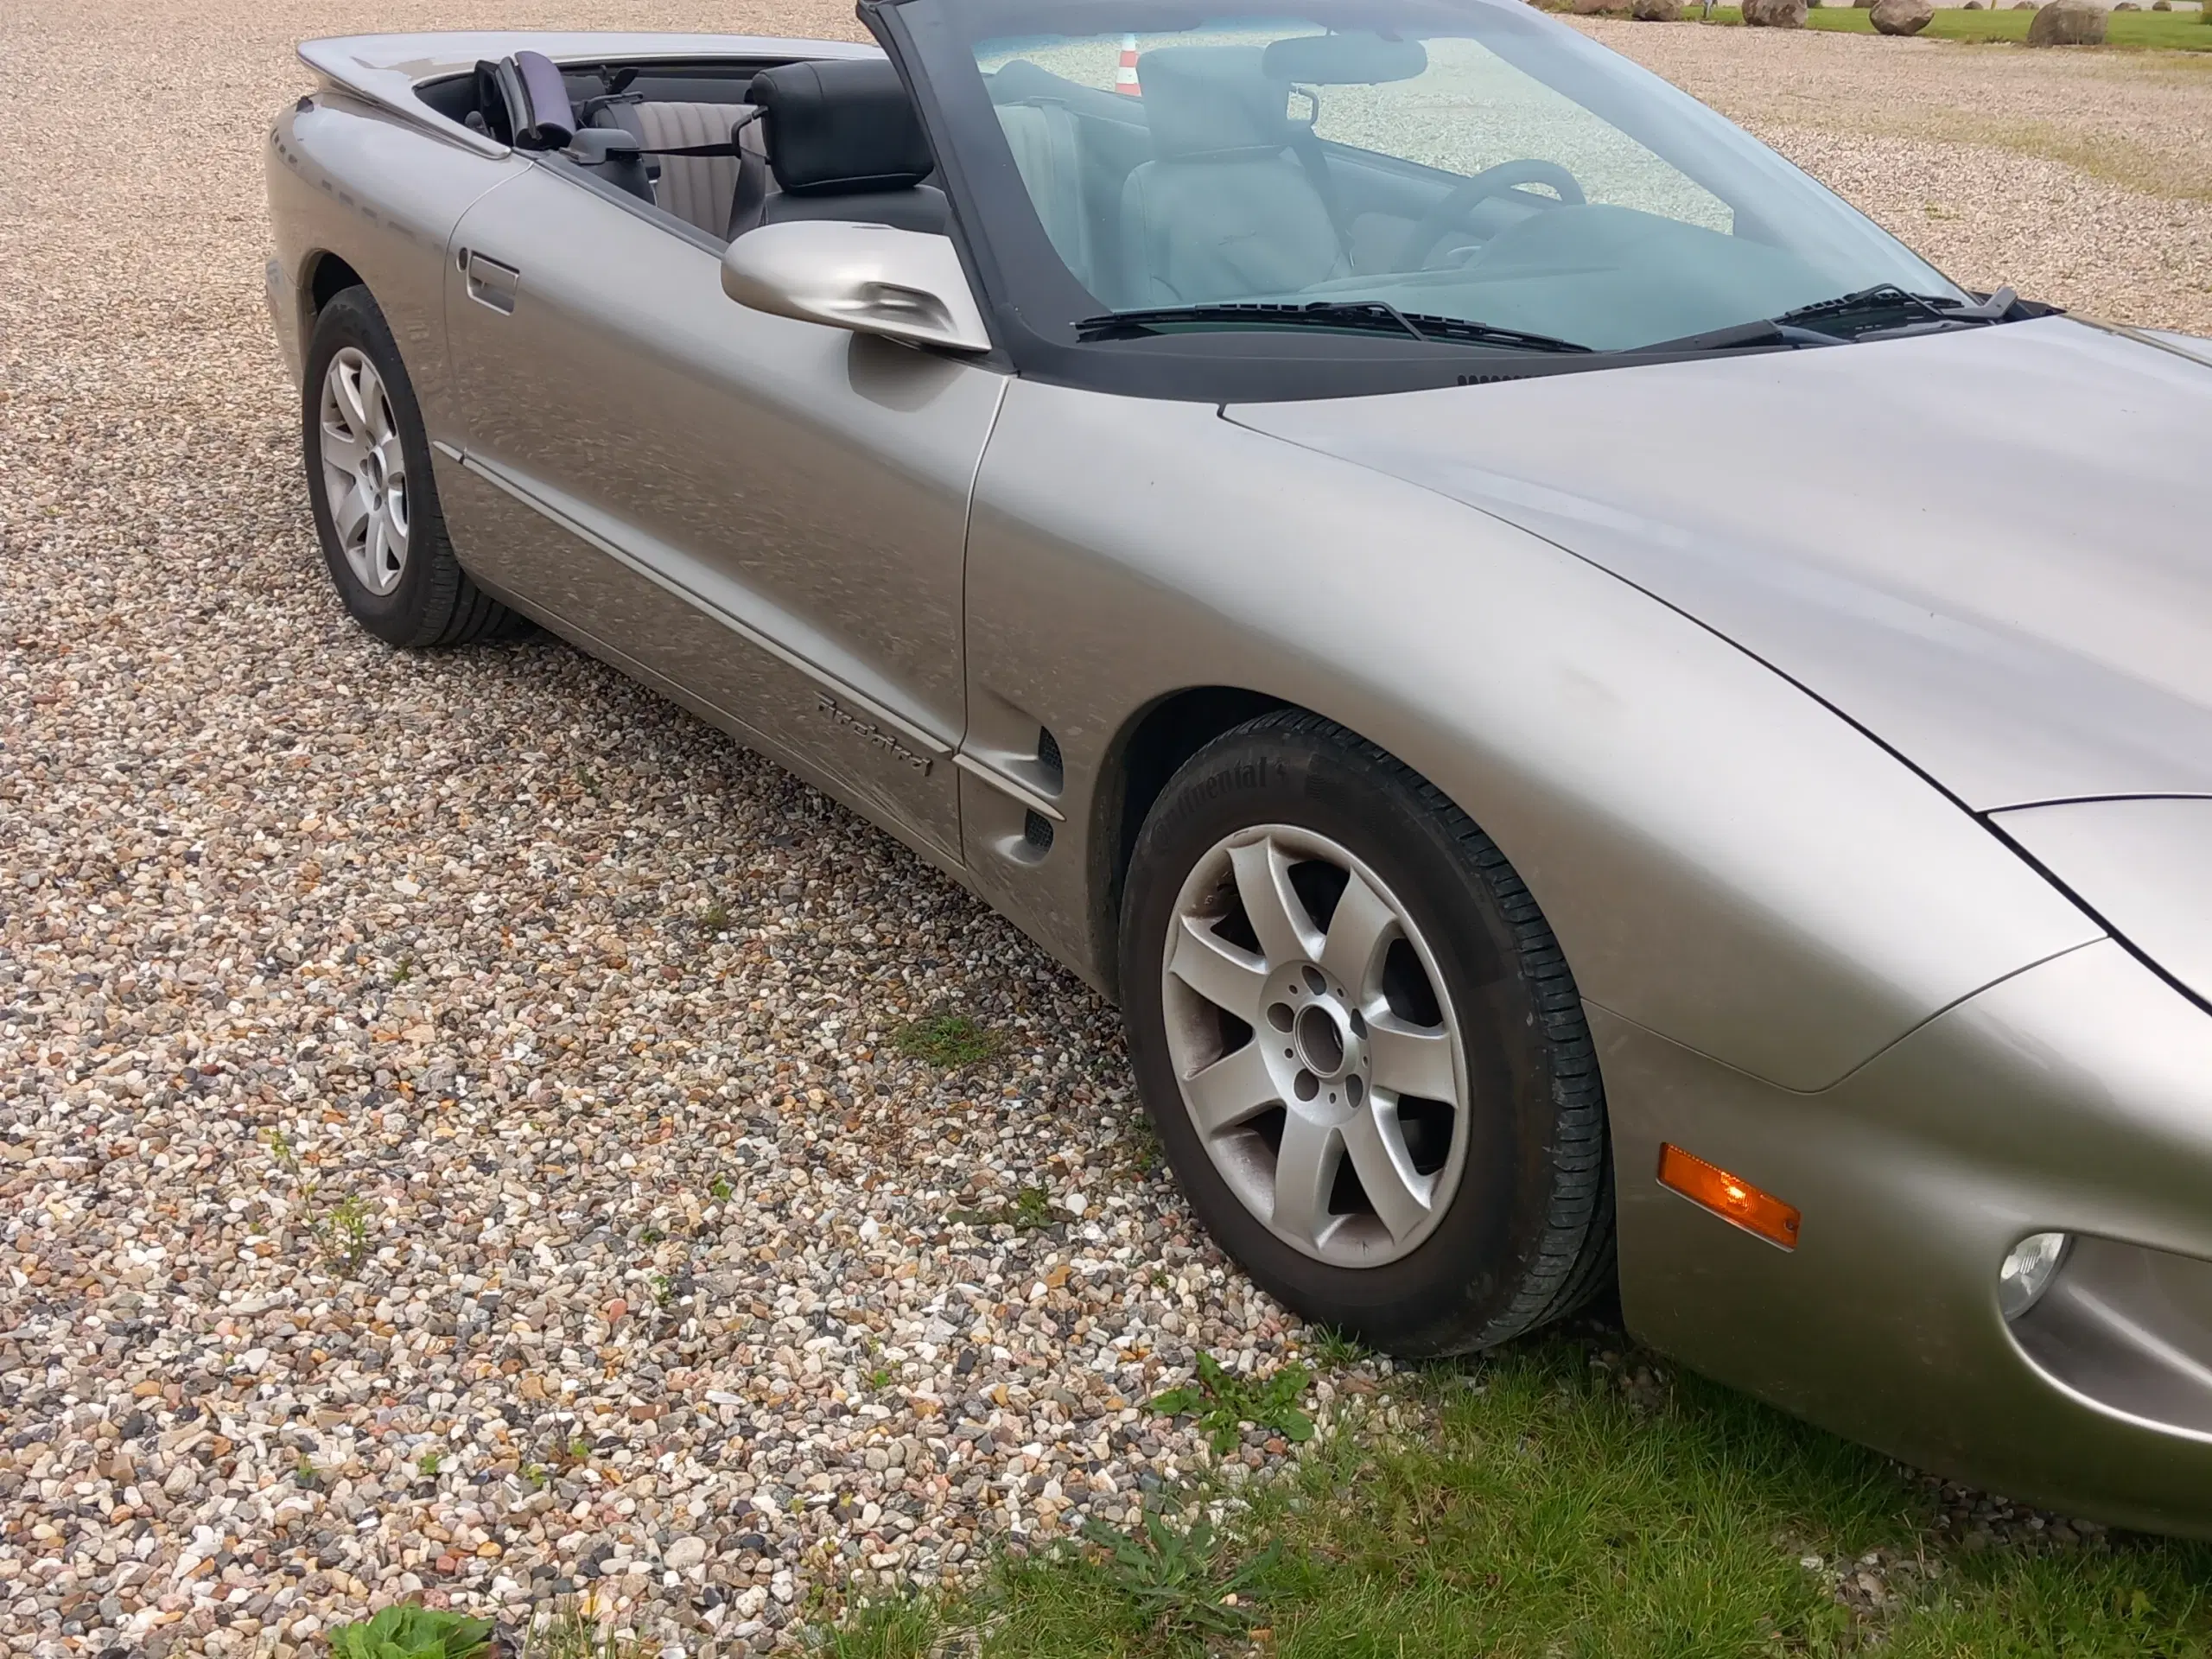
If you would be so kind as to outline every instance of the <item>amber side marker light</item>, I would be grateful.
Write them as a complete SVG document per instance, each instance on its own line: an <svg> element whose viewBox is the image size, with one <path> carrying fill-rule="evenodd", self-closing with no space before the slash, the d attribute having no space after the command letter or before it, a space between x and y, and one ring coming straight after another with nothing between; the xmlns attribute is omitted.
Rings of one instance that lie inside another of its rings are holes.
<svg viewBox="0 0 2212 1659"><path fill-rule="evenodd" d="M1786 1250L1795 1249L1798 1242L1801 1218L1800 1211L1738 1178L1671 1144L1662 1144L1657 1173L1660 1183L1731 1222Z"/></svg>

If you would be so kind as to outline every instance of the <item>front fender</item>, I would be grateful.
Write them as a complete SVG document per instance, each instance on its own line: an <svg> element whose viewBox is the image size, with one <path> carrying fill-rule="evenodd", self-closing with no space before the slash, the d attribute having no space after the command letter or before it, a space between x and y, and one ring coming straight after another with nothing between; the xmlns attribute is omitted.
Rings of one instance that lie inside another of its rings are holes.
<svg viewBox="0 0 2212 1659"><path fill-rule="evenodd" d="M1237 686L1327 715L1390 750L1445 790L1498 842L1540 900L1588 1000L1679 1043L1793 1090L1825 1087L1949 1005L2021 968L2101 936L2097 927L1967 813L1827 709L1712 632L1542 540L1424 490L1224 422L1208 406L1136 400L1018 380L1010 390L977 480L969 548L968 641L972 708L1021 709L1056 734L1067 776L1066 843L1096 836L1110 741L1133 712L1193 683ZM1093 849L1068 843L1028 865L971 849L977 885L1100 982L1112 982L1112 942L1092 903Z"/></svg>

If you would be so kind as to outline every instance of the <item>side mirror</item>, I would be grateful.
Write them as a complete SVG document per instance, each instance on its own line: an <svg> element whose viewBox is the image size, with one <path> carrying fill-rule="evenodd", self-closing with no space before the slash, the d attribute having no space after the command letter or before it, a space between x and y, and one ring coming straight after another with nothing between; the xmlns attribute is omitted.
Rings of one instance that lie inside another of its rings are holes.
<svg viewBox="0 0 2212 1659"><path fill-rule="evenodd" d="M793 220L758 226L731 241L723 258L722 285L727 295L753 309L912 343L967 353L988 352L991 344L956 250L949 237L870 224L827 220Z"/></svg>

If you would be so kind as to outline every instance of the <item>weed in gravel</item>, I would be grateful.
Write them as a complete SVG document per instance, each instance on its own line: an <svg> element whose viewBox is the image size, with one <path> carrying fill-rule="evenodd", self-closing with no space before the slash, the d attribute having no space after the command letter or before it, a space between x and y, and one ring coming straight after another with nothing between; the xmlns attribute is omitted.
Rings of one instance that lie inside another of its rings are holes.
<svg viewBox="0 0 2212 1659"><path fill-rule="evenodd" d="M306 1490L321 1490L326 1484L324 1477L310 1460L303 1457L297 1461L293 1472L293 1479L296 1485Z"/></svg>
<svg viewBox="0 0 2212 1659"><path fill-rule="evenodd" d="M1325 1370L1344 1369L1360 1364L1369 1358L1369 1351L1357 1340L1338 1329L1327 1326L1311 1327L1311 1336L1307 1351L1315 1363Z"/></svg>
<svg viewBox="0 0 2212 1659"><path fill-rule="evenodd" d="M442 1454L433 1447L421 1453L416 1465L418 1473L424 1478L434 1478L437 1476L442 1464Z"/></svg>
<svg viewBox="0 0 2212 1659"><path fill-rule="evenodd" d="M710 1185L709 1190L711 1197L718 1202L728 1202L733 1195L734 1189L727 1178L717 1176Z"/></svg>
<svg viewBox="0 0 2212 1659"><path fill-rule="evenodd" d="M318 1219L315 1225L325 1264L346 1276L357 1273L368 1259L372 1243L368 1226L369 1207L359 1194L348 1194Z"/></svg>
<svg viewBox="0 0 2212 1659"><path fill-rule="evenodd" d="M1006 1034L983 1027L967 1015L941 1011L910 1023L896 1032L893 1041L899 1053L951 1070L982 1063L1002 1052L1007 1046Z"/></svg>
<svg viewBox="0 0 2212 1659"><path fill-rule="evenodd" d="M311 1184L306 1183L303 1171L295 1147L281 1128L272 1128L267 1133L266 1141L272 1157L283 1171L296 1182L307 1186L308 1192L312 1192Z"/></svg>
<svg viewBox="0 0 2212 1659"><path fill-rule="evenodd" d="M982 1228L1003 1224L1022 1231L1045 1228L1060 1218L1052 1211L1044 1189L1033 1186L1021 1188L1011 1203L1001 1203L989 1208L956 1208L946 1212L949 1222Z"/></svg>
<svg viewBox="0 0 2212 1659"><path fill-rule="evenodd" d="M333 1659L476 1659L488 1652L494 1625L455 1611L401 1603L381 1610L372 1618L337 1626L328 1633L328 1645Z"/></svg>
<svg viewBox="0 0 2212 1659"><path fill-rule="evenodd" d="M368 1204L357 1194L351 1194L315 1213L318 1184L308 1176L296 1147L281 1128L271 1128L264 1138L273 1160L295 1186L325 1267L346 1276L357 1273L366 1262L372 1248Z"/></svg>
<svg viewBox="0 0 2212 1659"><path fill-rule="evenodd" d="M1257 1384L1228 1370L1211 1356L1202 1351L1197 1357L1198 1380L1166 1391L1153 1399L1152 1409L1166 1415L1191 1415L1208 1434L1216 1454L1225 1455L1236 1446L1244 1422L1268 1429L1294 1442L1311 1439L1315 1426L1298 1404L1311 1384L1311 1376L1303 1365L1284 1364Z"/></svg>
<svg viewBox="0 0 2212 1659"><path fill-rule="evenodd" d="M593 1604L588 1597L583 1603L564 1602L533 1619L523 1639L521 1659L658 1659L659 1647L630 1635L620 1633L601 1618L595 1617Z"/></svg>
<svg viewBox="0 0 2212 1659"><path fill-rule="evenodd" d="M722 903L718 901L710 904L702 912L699 919L699 926L707 932L716 933L727 931L731 925L732 918L729 912Z"/></svg>

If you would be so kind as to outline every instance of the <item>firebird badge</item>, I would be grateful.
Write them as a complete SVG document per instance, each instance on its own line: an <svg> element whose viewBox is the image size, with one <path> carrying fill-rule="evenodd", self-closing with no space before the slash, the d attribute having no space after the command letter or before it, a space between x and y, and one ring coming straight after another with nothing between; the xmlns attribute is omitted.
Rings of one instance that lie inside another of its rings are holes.
<svg viewBox="0 0 2212 1659"><path fill-rule="evenodd" d="M859 736L888 751L923 776L931 772L931 758L915 753L877 725L849 710L827 694L817 694L818 709L835 722Z"/></svg>

